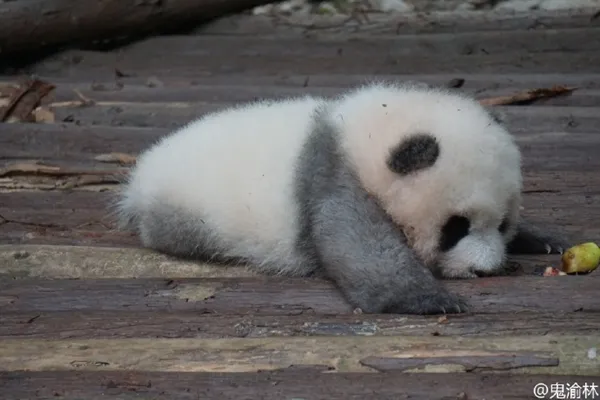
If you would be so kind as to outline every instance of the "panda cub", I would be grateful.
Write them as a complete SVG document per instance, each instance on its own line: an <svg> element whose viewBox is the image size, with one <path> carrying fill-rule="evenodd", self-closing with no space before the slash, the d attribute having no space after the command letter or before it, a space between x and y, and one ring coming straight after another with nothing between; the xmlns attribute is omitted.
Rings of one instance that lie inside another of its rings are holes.
<svg viewBox="0 0 600 400"><path fill-rule="evenodd" d="M443 89L420 84L375 82L358 87L332 100L310 96L276 101L260 101L209 114L164 138L140 156L116 204L121 228L137 231L144 246L177 257L225 263L245 263L263 273L290 276L322 276L334 281L350 304L368 313L400 313L421 314L458 313L467 310L466 300L448 291L440 278L470 278L501 273L508 252L541 253L560 252L568 245L561 239L544 233L519 218L522 183L520 152L511 135L494 115L472 98Z"/></svg>

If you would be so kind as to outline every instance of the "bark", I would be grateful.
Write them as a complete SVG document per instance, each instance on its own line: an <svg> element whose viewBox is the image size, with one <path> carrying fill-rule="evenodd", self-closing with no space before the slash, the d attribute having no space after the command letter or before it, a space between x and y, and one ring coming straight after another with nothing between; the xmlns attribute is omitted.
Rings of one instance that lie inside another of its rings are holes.
<svg viewBox="0 0 600 400"><path fill-rule="evenodd" d="M267 3L271 0L77 0L31 0L0 3L0 58L4 61L10 57L18 56L30 56L47 48L85 43L96 41L113 40L125 37L135 37L161 31L170 31L187 25L189 26L232 13L238 12L259 5Z"/></svg>

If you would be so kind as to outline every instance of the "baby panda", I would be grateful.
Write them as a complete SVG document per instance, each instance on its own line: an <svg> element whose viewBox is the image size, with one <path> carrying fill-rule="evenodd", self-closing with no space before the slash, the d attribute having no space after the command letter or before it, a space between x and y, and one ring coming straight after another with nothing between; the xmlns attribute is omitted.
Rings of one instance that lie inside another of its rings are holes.
<svg viewBox="0 0 600 400"><path fill-rule="evenodd" d="M209 114L165 137L141 155L116 203L121 228L135 230L144 246L176 257L223 263L244 263L263 273L290 276L321 276L334 281L349 303L367 313L397 313L420 314L459 313L468 309L466 300L448 291L442 282L443 278L473 278L501 273L508 252L537 253L561 252L567 245L562 239L545 234L519 217L522 183L520 152L511 135L496 116L472 98L445 89L410 83L372 82L330 99L309 96L275 101L259 101Z"/></svg>

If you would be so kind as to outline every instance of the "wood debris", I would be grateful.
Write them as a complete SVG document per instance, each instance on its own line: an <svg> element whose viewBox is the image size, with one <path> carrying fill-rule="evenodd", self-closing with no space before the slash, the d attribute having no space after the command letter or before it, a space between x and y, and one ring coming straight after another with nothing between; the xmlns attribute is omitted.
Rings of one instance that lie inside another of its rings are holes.
<svg viewBox="0 0 600 400"><path fill-rule="evenodd" d="M0 169L0 177L15 175L33 175L67 176L86 175L115 175L126 174L128 170L126 169L103 170L85 169L73 169L47 165L35 162L20 162L16 163L10 164Z"/></svg>
<svg viewBox="0 0 600 400"><path fill-rule="evenodd" d="M486 370L492 370L503 371L528 367L556 366L560 363L558 359L548 354L539 354L532 352L513 352L475 351L471 352L467 351L456 351L456 355L451 352L446 352L447 354L436 355L434 350L428 353L430 354L425 353L420 356L413 356L409 357L403 356L389 357L381 356L370 356L360 360L360 364L370 367L380 372L416 370L431 366L438 366L442 369L447 369L449 365L461 366L467 372Z"/></svg>
<svg viewBox="0 0 600 400"><path fill-rule="evenodd" d="M0 169L0 177L19 176L41 176L60 177L65 179L54 182L51 188L69 189L89 185L94 185L106 183L119 183L119 177L127 174L128 169L115 169L103 170L68 168L46 165L34 162L21 162L10 164Z"/></svg>
<svg viewBox="0 0 600 400"><path fill-rule="evenodd" d="M478 100L482 105L489 106L513 105L528 104L537 100L567 95L568 95L578 88L570 88L563 86L554 86L551 88L539 88L517 93L512 95L494 97Z"/></svg>
<svg viewBox="0 0 600 400"><path fill-rule="evenodd" d="M8 104L4 106L0 107L0 121L9 123L22 122L35 122L35 117L32 112L40 105L42 99L48 95L56 87L52 84L38 79L32 79L28 78L19 85L17 89L13 91L8 100Z"/></svg>
<svg viewBox="0 0 600 400"><path fill-rule="evenodd" d="M101 190L107 190L98 185L113 185L122 183L122 178L128 174L128 168L118 169L92 169L72 168L47 165L37 162L17 162L0 168L0 189L10 190L23 189L52 190L60 189L65 190L84 187L97 188Z"/></svg>
<svg viewBox="0 0 600 400"><path fill-rule="evenodd" d="M107 163L117 163L125 165L133 165L136 161L136 156L125 153L113 152L99 155L94 158L94 160Z"/></svg>
<svg viewBox="0 0 600 400"><path fill-rule="evenodd" d="M36 123L54 123L55 121L55 114L46 107L42 106L40 106L33 110L32 114Z"/></svg>

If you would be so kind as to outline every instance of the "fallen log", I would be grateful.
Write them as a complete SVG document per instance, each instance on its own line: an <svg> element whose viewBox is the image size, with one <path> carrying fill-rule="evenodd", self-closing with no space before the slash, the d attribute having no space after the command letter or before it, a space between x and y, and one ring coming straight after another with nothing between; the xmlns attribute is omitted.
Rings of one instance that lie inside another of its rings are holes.
<svg viewBox="0 0 600 400"><path fill-rule="evenodd" d="M13 62L15 57L31 57L45 51L64 46L70 46L102 41L121 40L128 37L139 37L151 34L173 32L184 27L191 27L215 18L242 11L260 5L268 3L272 0L132 0L80 0L76 2L69 0L28 0L30 1L0 2L0 63Z"/></svg>

